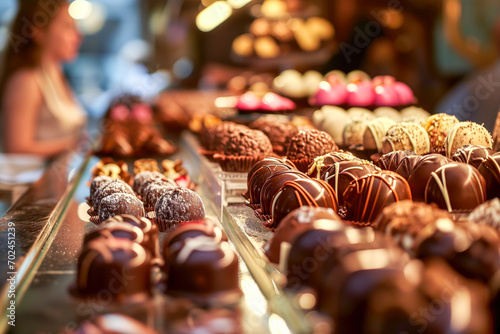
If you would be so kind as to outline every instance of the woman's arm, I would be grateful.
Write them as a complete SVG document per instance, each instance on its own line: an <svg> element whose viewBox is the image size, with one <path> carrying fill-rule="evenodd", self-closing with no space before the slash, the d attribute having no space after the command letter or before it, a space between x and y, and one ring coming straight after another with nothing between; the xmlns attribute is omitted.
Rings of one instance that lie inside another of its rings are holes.
<svg viewBox="0 0 500 334"><path fill-rule="evenodd" d="M62 152L74 146L76 143L75 137L71 137L51 140L36 141L36 131L38 114L43 102L43 97L40 89L36 81L36 72L32 70L22 70L12 76L9 81L4 92L3 105L3 125L5 149L6 153L18 153L35 154L46 157L52 156Z"/></svg>

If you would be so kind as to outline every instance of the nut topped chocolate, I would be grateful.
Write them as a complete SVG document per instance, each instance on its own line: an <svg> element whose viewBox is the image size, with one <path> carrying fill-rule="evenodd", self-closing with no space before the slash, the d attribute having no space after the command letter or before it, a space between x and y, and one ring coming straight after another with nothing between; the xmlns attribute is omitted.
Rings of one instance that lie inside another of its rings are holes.
<svg viewBox="0 0 500 334"><path fill-rule="evenodd" d="M436 203L440 208L450 212L455 211L471 211L486 200L486 187L485 180L476 168L464 163L450 163L443 166L431 173L431 177L427 183L425 190L425 195L424 199L426 203Z"/></svg>
<svg viewBox="0 0 500 334"><path fill-rule="evenodd" d="M196 193L186 188L177 187L166 189L165 193L160 197L155 206L156 219L159 226L160 231L164 232L169 230L179 224L186 222L191 222L205 219L205 208L200 196Z"/></svg>
<svg viewBox="0 0 500 334"><path fill-rule="evenodd" d="M366 223L372 223L383 209L390 204L411 198L411 191L406 180L397 173L389 171L377 171L352 181L344 193L344 202L346 209L346 219L357 222Z"/></svg>
<svg viewBox="0 0 500 334"><path fill-rule="evenodd" d="M235 130L248 128L242 125L237 124L232 122L223 122L214 126L206 128L206 131L202 135L201 142L205 147L208 151L215 152L222 152L228 141L230 136Z"/></svg>
<svg viewBox="0 0 500 334"><path fill-rule="evenodd" d="M430 142L430 152L435 153L445 154L445 140L449 130L459 122L455 116L443 113L440 113L429 116L422 124L422 127L426 130L429 136Z"/></svg>
<svg viewBox="0 0 500 334"><path fill-rule="evenodd" d="M293 210L302 206L308 206L330 208L337 212L338 208L338 201L334 191L327 183L321 180L311 179L300 179L285 182L279 191L273 197L271 205L271 221L265 224L266 227L273 230L278 226L283 218Z"/></svg>
<svg viewBox="0 0 500 334"><path fill-rule="evenodd" d="M337 147L331 136L326 132L313 129L305 129L299 131L290 138L289 145L287 149L287 158L291 160L309 159L313 159L318 156L324 155L337 149Z"/></svg>
<svg viewBox="0 0 500 334"><path fill-rule="evenodd" d="M473 122L467 121L463 122L457 123L454 127L450 129L447 136L445 140L445 152L448 157L452 157L456 152L457 150L461 148L465 145L480 145L492 149L493 141L491 135L485 127Z"/></svg>
<svg viewBox="0 0 500 334"><path fill-rule="evenodd" d="M386 154L392 151L407 150L411 150L417 154L424 154L430 152L430 147L429 136L423 127L409 122L402 122L390 127L387 131L383 139L382 149L382 153Z"/></svg>
<svg viewBox="0 0 500 334"><path fill-rule="evenodd" d="M272 145L268 137L261 131L242 128L238 128L229 134L228 140L223 150L223 154L229 156L240 156L263 157L270 156L273 152Z"/></svg>
<svg viewBox="0 0 500 334"><path fill-rule="evenodd" d="M249 125L250 129L256 129L262 131L270 140L272 144L274 152L279 155L285 155L286 153L287 147L285 146L286 142L286 138L291 134L296 132L297 130L287 117L283 116L273 115L268 115L260 117Z"/></svg>
<svg viewBox="0 0 500 334"><path fill-rule="evenodd" d="M458 149L452 157L453 161L466 163L471 165L479 169L479 165L491 155L493 154L493 151L489 148L483 146L477 145L464 145L463 147Z"/></svg>
<svg viewBox="0 0 500 334"><path fill-rule="evenodd" d="M331 152L321 156L315 157L313 163L308 167L308 171L307 173L310 177L314 177L319 179L324 172L332 165L338 162L343 161L347 161L356 160L359 159L351 153L340 150L335 152Z"/></svg>
<svg viewBox="0 0 500 334"><path fill-rule="evenodd" d="M382 170L388 170L393 171L395 172L404 158L408 156L415 155L414 151L408 150L404 150L406 151L393 151L383 155L378 159L377 164Z"/></svg>

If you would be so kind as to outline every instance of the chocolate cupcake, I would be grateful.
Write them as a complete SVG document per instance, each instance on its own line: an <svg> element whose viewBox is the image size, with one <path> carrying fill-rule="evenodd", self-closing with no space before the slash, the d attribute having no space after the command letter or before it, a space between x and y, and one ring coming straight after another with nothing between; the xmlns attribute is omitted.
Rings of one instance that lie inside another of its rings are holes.
<svg viewBox="0 0 500 334"><path fill-rule="evenodd" d="M199 195L189 189L179 187L166 189L165 193L160 197L155 206L156 221L161 232L166 232L183 223L198 221L205 219L205 209L202 201Z"/></svg>
<svg viewBox="0 0 500 334"><path fill-rule="evenodd" d="M311 179L297 179L299 180L285 182L278 192L273 196L271 207L271 220L263 224L268 228L274 230L280 223L283 218L293 210L302 206L308 206L330 208L337 212L338 208L338 202L336 194L330 186L325 182L321 180Z"/></svg>
<svg viewBox="0 0 500 334"><path fill-rule="evenodd" d="M165 293L171 296L191 299L197 303L202 305L236 303L240 300L241 292L239 288L238 271L238 258L227 242L217 243L212 238L204 236L200 236L193 238L188 238L183 241L181 245L174 244L168 255L168 267Z"/></svg>
<svg viewBox="0 0 500 334"><path fill-rule="evenodd" d="M473 122L467 121L463 122L457 123L454 127L450 129L447 136L445 140L445 152L447 156L451 158L455 154L457 150L461 148L465 145L480 145L491 149L493 142L491 135L485 127Z"/></svg>
<svg viewBox="0 0 500 334"><path fill-rule="evenodd" d="M337 147L331 136L325 132L313 129L304 129L306 130L301 130L291 137L289 143L287 150L287 158L291 160L297 167L302 172L306 173L309 165L313 162L314 158L337 150Z"/></svg>
<svg viewBox="0 0 500 334"><path fill-rule="evenodd" d="M344 199L343 195L352 180L356 180L361 177L369 174L378 170L376 166L365 160L354 160L350 161L344 161L336 163L328 168L325 173L321 175L321 179L328 183L334 190L337 195L340 207L344 205Z"/></svg>
<svg viewBox="0 0 500 334"><path fill-rule="evenodd" d="M500 199L496 198L488 201L478 206L468 215L467 220L482 224L488 225L496 229L500 234Z"/></svg>
<svg viewBox="0 0 500 334"><path fill-rule="evenodd" d="M486 182L487 198L492 199L496 197L500 197L500 153L496 153L488 157L480 165L478 169L480 173L484 178Z"/></svg>
<svg viewBox="0 0 500 334"><path fill-rule="evenodd" d="M336 152L331 152L321 156L315 157L313 163L308 167L308 171L307 173L310 177L314 177L319 179L324 172L337 162L345 161L360 160L351 153L340 150Z"/></svg>
<svg viewBox="0 0 500 334"><path fill-rule="evenodd" d="M457 211L471 211L486 200L486 187L485 180L476 168L464 163L450 163L443 166L431 173L431 177L427 183L425 190L425 195L424 199L426 203L436 203L442 209L450 212Z"/></svg>
<svg viewBox="0 0 500 334"><path fill-rule="evenodd" d="M223 170L233 172L248 172L256 162L264 158L273 154L273 150L272 145L269 139L262 131L246 129L235 129L230 135L222 153L214 155L214 157L220 164Z"/></svg>
<svg viewBox="0 0 500 334"><path fill-rule="evenodd" d="M357 222L364 223L371 225L383 209L390 204L407 199L411 199L411 191L406 180L397 173L389 171L377 171L352 181L344 193L344 201L346 209L346 219Z"/></svg>
<svg viewBox="0 0 500 334"><path fill-rule="evenodd" d="M118 303L138 301L142 301L151 295L151 261L150 254L142 246L135 242L122 238L110 238L105 241L97 239L88 242L78 257L76 281L74 285L70 287L70 291L75 297L84 298L95 298L104 291L112 301Z"/></svg>
<svg viewBox="0 0 500 334"><path fill-rule="evenodd" d="M108 224L112 224L117 223L126 224L140 229L144 233L143 240L140 244L151 253L154 259L153 260L156 264L161 257L159 247L159 234L157 225L153 223L150 219L143 217L139 217L126 214L118 215L108 219L102 223L102 226L106 226Z"/></svg>
<svg viewBox="0 0 500 334"><path fill-rule="evenodd" d="M422 125L427 132L429 136L430 142L430 152L434 153L445 154L445 140L449 130L459 122L455 116L442 113L429 116Z"/></svg>
<svg viewBox="0 0 500 334"><path fill-rule="evenodd" d="M100 224L104 221L117 215L121 215L125 214L140 217L145 217L145 212L143 204L136 196L124 193L114 193L110 195L103 198L100 203L98 215Z"/></svg>
<svg viewBox="0 0 500 334"><path fill-rule="evenodd" d="M490 156L494 154L491 149L483 146L477 145L464 145L463 147L458 149L452 157L453 161L466 163L471 165L475 167L475 168L479 168L480 164Z"/></svg>
<svg viewBox="0 0 500 334"><path fill-rule="evenodd" d="M407 151L393 151L383 155L379 158L376 164L383 170L385 170L396 171L402 161L405 157L415 155L414 151L409 150L405 150Z"/></svg>
<svg viewBox="0 0 500 334"><path fill-rule="evenodd" d="M268 115L260 117L249 125L250 128L262 131L270 140L273 148L274 153L280 155L285 155L287 147L285 146L286 142L286 138L291 134L297 131L295 127L286 116L271 115Z"/></svg>
<svg viewBox="0 0 500 334"><path fill-rule="evenodd" d="M140 191L140 190L144 183L147 181L154 179L161 179L165 176L158 171L144 171L135 175L133 181L133 188L134 192L141 196Z"/></svg>
<svg viewBox="0 0 500 334"><path fill-rule="evenodd" d="M382 148L382 153L386 154L392 151L406 150L410 150L418 154L424 154L429 152L430 150L429 136L423 127L409 122L401 122L389 128L384 137Z"/></svg>
<svg viewBox="0 0 500 334"><path fill-rule="evenodd" d="M272 238L265 247L265 252L271 263L279 264L282 257L281 253L281 249L289 250L295 237L304 231L310 229L319 229L334 230L343 229L345 226L338 215L330 208L303 206L292 211L284 218L276 229ZM286 258L286 253L282 255Z"/></svg>
<svg viewBox="0 0 500 334"><path fill-rule="evenodd" d="M418 162L413 169L408 179L408 183L411 189L412 194L412 198L414 201L425 202L425 188L430 177L431 177L431 173L435 171L439 168L451 162L451 160L444 156L440 154L436 153L432 153L421 157Z"/></svg>

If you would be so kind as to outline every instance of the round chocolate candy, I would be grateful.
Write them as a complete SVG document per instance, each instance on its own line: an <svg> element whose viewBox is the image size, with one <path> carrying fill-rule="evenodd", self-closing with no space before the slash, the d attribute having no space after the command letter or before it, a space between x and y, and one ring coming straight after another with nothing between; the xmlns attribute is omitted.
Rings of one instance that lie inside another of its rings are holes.
<svg viewBox="0 0 500 334"><path fill-rule="evenodd" d="M463 147L458 149L452 157L453 161L466 163L471 165L479 169L479 165L491 155L494 153L490 148L484 146L476 145L464 145Z"/></svg>
<svg viewBox="0 0 500 334"><path fill-rule="evenodd" d="M500 197L500 153L497 153L486 158L480 165L478 169L481 174L484 178L486 183L487 195L487 199L492 199L496 197Z"/></svg>
<svg viewBox="0 0 500 334"><path fill-rule="evenodd" d="M440 167L452 161L444 156L440 154L436 153L432 153L421 157L421 158L415 166L408 179L408 183L411 189L412 195L412 200L420 202L424 202L425 198L425 188L428 181L431 176L431 173L435 171Z"/></svg>
<svg viewBox="0 0 500 334"><path fill-rule="evenodd" d="M139 217L145 217L145 212L144 207L142 202L134 195L123 193L114 193L110 195L103 198L100 203L99 210L99 219L100 223L104 222L104 221L117 215L127 214Z"/></svg>
<svg viewBox="0 0 500 334"><path fill-rule="evenodd" d="M200 196L196 193L186 188L176 187L178 188L168 188L158 200L155 206L155 212L156 218L160 231L164 232L168 231L172 228L181 223L187 222L191 222L205 219L205 208Z"/></svg>
<svg viewBox="0 0 500 334"><path fill-rule="evenodd" d="M464 163L449 163L432 172L425 189L425 195L424 199L426 203L436 203L440 208L450 212L455 211L471 211L486 200L486 185L483 177L476 168Z"/></svg>
<svg viewBox="0 0 500 334"><path fill-rule="evenodd" d="M293 167L282 163L277 163L263 166L254 172L248 181L248 190L249 200L251 204L256 205L260 205L260 196L262 191L262 187L270 176L280 171L293 170Z"/></svg>
<svg viewBox="0 0 500 334"><path fill-rule="evenodd" d="M372 223L383 209L392 203L412 198L409 186L406 180L397 173L389 171L376 171L351 182L344 194L344 201L346 209L346 219L358 222L367 223Z"/></svg>
<svg viewBox="0 0 500 334"><path fill-rule="evenodd" d="M393 151L388 153L381 156L377 162L377 165L383 170L385 170L396 171L401 162L405 157L415 155L414 151L408 150L404 150L406 151Z"/></svg>
<svg viewBox="0 0 500 334"><path fill-rule="evenodd" d="M277 172L270 176L266 181L262 187L262 190L260 196L260 207L262 214L267 215L271 215L271 203L274 196L280 189L286 181L290 181L300 179L308 178L306 174L295 170L290 170L288 171L283 171Z"/></svg>
<svg viewBox="0 0 500 334"><path fill-rule="evenodd" d="M402 176L407 181L409 177L413 171L418 162L422 159L422 156L418 155L410 155L403 158L395 171L397 173Z"/></svg>

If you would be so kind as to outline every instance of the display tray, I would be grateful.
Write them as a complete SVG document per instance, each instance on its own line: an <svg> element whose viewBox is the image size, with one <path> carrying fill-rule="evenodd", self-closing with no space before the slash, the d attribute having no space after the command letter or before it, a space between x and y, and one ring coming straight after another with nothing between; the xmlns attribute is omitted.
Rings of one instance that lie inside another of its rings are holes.
<svg viewBox="0 0 500 334"><path fill-rule="evenodd" d="M224 180L216 172L216 165L206 165L192 144L193 136L186 133L178 143L180 150L168 159L182 159L192 179L200 185L198 192L205 203L207 216L222 225L240 258L239 276L243 297L237 306L206 309L197 307L186 300L173 299L156 290L153 297L146 302L132 305L114 305L104 298L77 300L68 293L68 288L75 279L77 258L81 248L83 236L96 226L88 221L85 202L89 190L87 182L90 178L91 167L99 161L98 157L75 153L75 157L69 158L71 163L60 164L52 172L62 181L61 191L52 194L52 198L60 197L57 202L50 202L43 217L37 217L40 226L36 233L23 231L30 228L27 223L17 230L16 235L20 249L24 250L17 262L15 327L9 326L6 308L11 299L7 295L9 284L5 284L2 294L3 310L0 332L17 333L69 333L83 322L90 321L99 315L121 314L132 318L155 329L159 333L185 333L196 332L227 333L305 333L310 331L304 315L281 290L279 282L283 277L267 262L261 250L262 245L269 239L271 233L264 229L251 210L244 205L224 202L224 191L214 192L212 187ZM36 203L36 193L29 198L23 198L2 219L4 229L1 233L4 239L9 220L16 220L16 211L29 211L27 200ZM37 186L50 188L50 183Z"/></svg>

